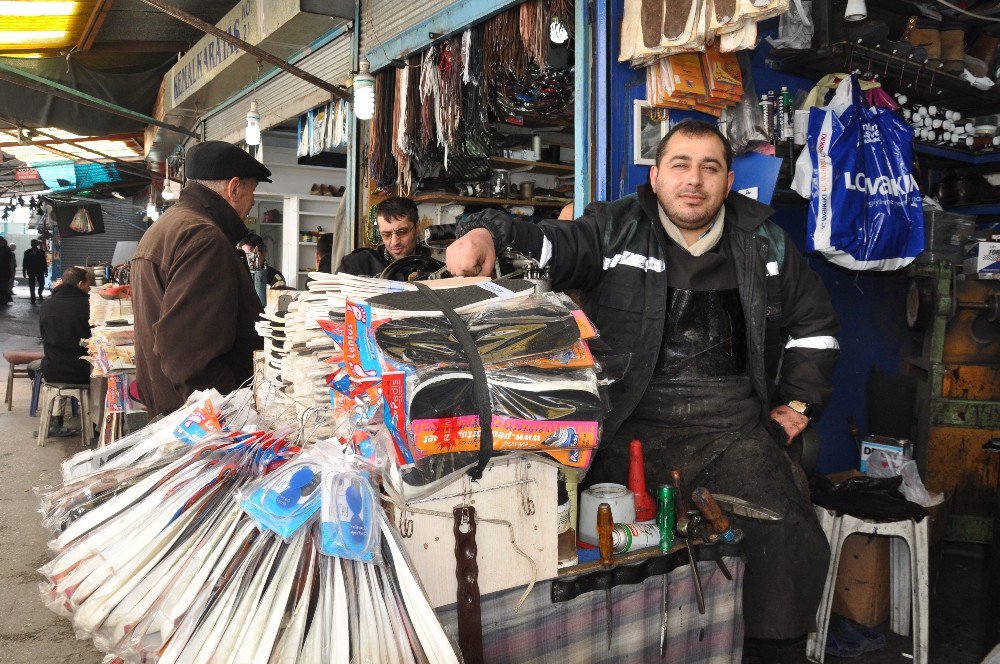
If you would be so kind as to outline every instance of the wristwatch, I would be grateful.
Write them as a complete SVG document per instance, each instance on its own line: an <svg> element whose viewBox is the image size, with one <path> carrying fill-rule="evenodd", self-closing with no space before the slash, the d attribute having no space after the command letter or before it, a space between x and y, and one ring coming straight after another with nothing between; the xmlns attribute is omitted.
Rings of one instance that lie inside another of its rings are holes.
<svg viewBox="0 0 1000 664"><path fill-rule="evenodd" d="M787 403L787 406L796 412L806 417L811 419L811 406L805 402L798 400L792 400Z"/></svg>

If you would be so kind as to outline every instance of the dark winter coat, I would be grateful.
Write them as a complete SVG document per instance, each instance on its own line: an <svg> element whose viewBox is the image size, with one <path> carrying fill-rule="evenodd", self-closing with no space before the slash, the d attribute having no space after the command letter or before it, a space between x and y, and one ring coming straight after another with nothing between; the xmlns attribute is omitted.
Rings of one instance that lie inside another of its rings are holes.
<svg viewBox="0 0 1000 664"><path fill-rule="evenodd" d="M344 256L337 271L359 276L378 277L387 266L395 260L385 249L384 244L374 248L360 248L353 251ZM414 249L413 256L431 256L431 249L425 245L418 243Z"/></svg>
<svg viewBox="0 0 1000 664"><path fill-rule="evenodd" d="M225 395L252 377L252 353L263 345L253 326L262 310L243 252L234 247L247 233L246 225L229 203L213 191L197 183L190 183L182 190L179 201L155 222L140 240L131 265L137 375L140 396L156 413L168 413L180 407L192 392L213 387Z"/></svg>
<svg viewBox="0 0 1000 664"><path fill-rule="evenodd" d="M611 409L604 422L603 440L609 440L634 410L650 382L661 347L667 305L666 234L659 220L656 196L646 184L635 193L611 203L600 202L589 205L583 216L572 223L561 222L524 223L495 210L472 215L458 224L459 236L478 226L490 229L498 251L507 248L538 259L551 250L550 270L553 290L582 289L585 310L613 351L609 364L627 366L623 377L611 386ZM835 338L839 326L826 289L780 228L768 220L774 209L739 194L731 193L725 201L725 221L736 269L739 293L747 321L749 373L765 419L773 405L799 399L819 409L832 393L832 375L840 350Z"/></svg>
<svg viewBox="0 0 1000 664"><path fill-rule="evenodd" d="M48 269L45 251L40 248L30 248L23 253L22 266L22 270L23 276L43 277L47 275Z"/></svg>
<svg viewBox="0 0 1000 664"><path fill-rule="evenodd" d="M51 296L41 304L39 326L43 343L44 357L41 364L42 375L47 383L90 384L91 365L83 357L87 352L80 342L92 336L89 324L89 295L75 286L63 284L53 290Z"/></svg>

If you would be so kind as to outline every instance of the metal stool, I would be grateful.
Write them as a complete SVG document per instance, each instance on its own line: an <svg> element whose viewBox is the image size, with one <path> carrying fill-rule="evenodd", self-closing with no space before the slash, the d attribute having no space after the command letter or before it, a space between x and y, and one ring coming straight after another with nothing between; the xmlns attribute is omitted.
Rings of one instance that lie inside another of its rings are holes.
<svg viewBox="0 0 1000 664"><path fill-rule="evenodd" d="M38 446L44 446L48 433L51 417L52 406L57 397L74 398L79 402L82 434L82 443L85 447L91 443L92 436L90 410L90 384L44 383L42 387L41 400L41 415L38 433Z"/></svg>
<svg viewBox="0 0 1000 664"><path fill-rule="evenodd" d="M929 597L928 516L917 523L911 519L895 521L878 521L835 512L814 506L831 548L831 558L824 592L817 614L817 631L811 634L807 642L807 656L811 661L822 663L825 657L827 637L842 546L849 535L858 533L893 537L890 541L891 608L890 613L890 630L903 636L910 635L912 626L914 664L927 664L929 641Z"/></svg>
<svg viewBox="0 0 1000 664"><path fill-rule="evenodd" d="M9 412L12 408L14 379L18 377L28 378L27 364L33 361L42 359L44 355L43 351L38 350L3 351L3 356L9 365L6 388L5 401L8 407Z"/></svg>

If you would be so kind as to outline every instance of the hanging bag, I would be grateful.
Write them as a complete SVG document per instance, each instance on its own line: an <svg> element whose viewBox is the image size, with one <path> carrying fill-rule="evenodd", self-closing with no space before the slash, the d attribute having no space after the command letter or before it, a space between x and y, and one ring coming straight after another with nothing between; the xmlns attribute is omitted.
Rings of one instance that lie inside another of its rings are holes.
<svg viewBox="0 0 1000 664"><path fill-rule="evenodd" d="M896 114L884 108L870 108L862 102L861 90L855 78L851 76L840 83L829 106L811 108L807 144L796 166L796 189L803 194L803 173L811 171L809 194L810 201L807 234L807 250L821 253L833 263L852 270L894 270L909 264L924 248L922 197L913 174L912 129Z"/></svg>

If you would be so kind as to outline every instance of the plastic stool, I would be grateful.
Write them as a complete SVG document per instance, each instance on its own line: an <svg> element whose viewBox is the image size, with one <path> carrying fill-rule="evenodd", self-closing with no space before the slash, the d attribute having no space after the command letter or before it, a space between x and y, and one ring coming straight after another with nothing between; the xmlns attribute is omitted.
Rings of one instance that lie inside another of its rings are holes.
<svg viewBox="0 0 1000 664"><path fill-rule="evenodd" d="M917 523L911 519L895 521L877 521L833 512L815 505L817 514L831 547L830 565L822 599L817 614L817 631L811 634L807 642L807 657L814 662L824 662L828 632L841 550L848 536L855 533L890 536L890 562L891 588L890 630L904 636L910 634L912 617L913 654L915 664L927 664L929 641L929 613L928 516Z"/></svg>
<svg viewBox="0 0 1000 664"><path fill-rule="evenodd" d="M56 397L76 398L80 405L80 414L82 434L82 443L85 447L90 444L92 436L89 398L90 386L79 384L45 383L42 388L41 399L41 416L39 425L37 446L43 446L48 436L52 408Z"/></svg>
<svg viewBox="0 0 1000 664"><path fill-rule="evenodd" d="M3 357L7 361L9 366L6 386L5 401L8 407L9 412L12 408L14 379L18 377L28 377L27 365L32 361L42 359L44 355L43 351L37 350L24 350L20 351L7 351L3 352Z"/></svg>

